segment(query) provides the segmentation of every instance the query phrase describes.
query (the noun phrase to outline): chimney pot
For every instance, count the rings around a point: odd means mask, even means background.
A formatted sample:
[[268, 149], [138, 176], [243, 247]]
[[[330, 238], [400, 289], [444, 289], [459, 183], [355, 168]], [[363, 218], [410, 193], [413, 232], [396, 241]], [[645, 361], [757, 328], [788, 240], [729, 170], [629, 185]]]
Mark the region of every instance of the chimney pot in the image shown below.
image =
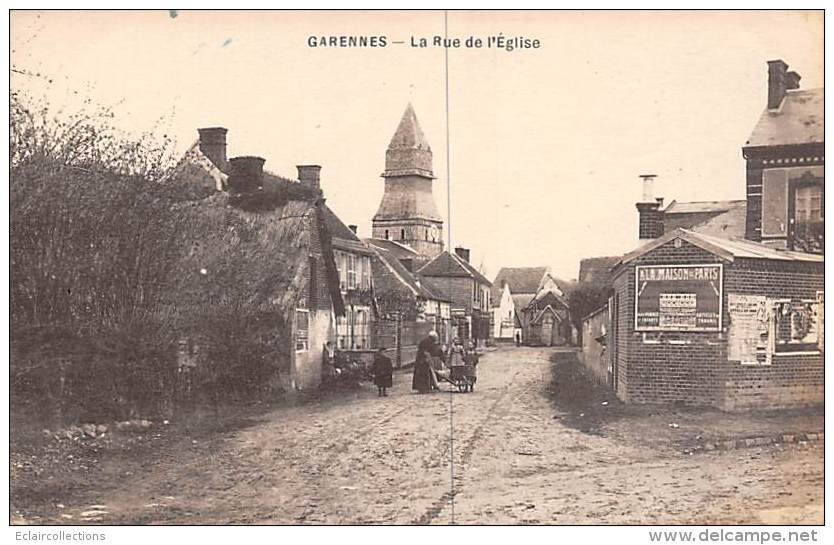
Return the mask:
[[223, 127], [207, 127], [205, 128], [198, 128], [199, 142], [199, 150], [218, 168], [222, 171], [226, 172], [229, 166], [227, 160], [227, 146], [226, 141], [227, 129]]
[[228, 180], [228, 186], [238, 193], [255, 190], [263, 185], [263, 167], [265, 159], [255, 156], [240, 156], [229, 159], [230, 169], [230, 174]]
[[458, 246], [455, 250], [456, 255], [468, 263], [469, 262], [470, 254], [470, 250], [467, 248], [462, 247]]
[[317, 190], [320, 190], [320, 177], [321, 165], [297, 165], [298, 177], [299, 181]]
[[780, 59], [767, 61], [768, 67], [768, 99], [767, 106], [769, 110], [778, 109], [782, 102], [787, 88], [787, 73], [788, 65]]
[[654, 192], [654, 188], [655, 178], [658, 176], [654, 174], [642, 174], [638, 176], [642, 182], [642, 193], [643, 193], [641, 202], [650, 203], [655, 201]]
[[348, 225], [349, 229], [355, 234], [357, 234], [358, 228], [358, 226], [356, 225], [350, 224], [352, 225]]

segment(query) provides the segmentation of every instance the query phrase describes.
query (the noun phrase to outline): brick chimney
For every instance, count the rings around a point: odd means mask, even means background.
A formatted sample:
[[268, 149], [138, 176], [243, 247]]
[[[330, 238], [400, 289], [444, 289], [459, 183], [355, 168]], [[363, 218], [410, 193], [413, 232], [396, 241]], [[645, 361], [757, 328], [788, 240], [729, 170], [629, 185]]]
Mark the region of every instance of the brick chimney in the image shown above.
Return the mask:
[[786, 90], [792, 90], [799, 89], [801, 77], [798, 73], [794, 71], [786, 72]]
[[227, 133], [227, 129], [223, 127], [198, 128], [199, 140], [199, 150], [216, 166], [223, 172], [227, 172], [229, 168], [227, 161], [226, 137]]
[[297, 165], [298, 177], [299, 181], [304, 184], [317, 190], [320, 190], [320, 176], [321, 166], [317, 165]]
[[455, 248], [455, 254], [462, 259], [468, 263], [470, 258], [470, 250], [467, 248], [461, 247], [459, 246]]
[[663, 197], [654, 198], [654, 182], [657, 175], [651, 174], [645, 174], [639, 176], [642, 182], [643, 188], [642, 201], [635, 204], [639, 214], [639, 239], [642, 240], [654, 239], [662, 236], [664, 232], [663, 213], [660, 209], [663, 203]]
[[785, 95], [788, 81], [787, 72], [788, 65], [782, 59], [772, 60], [767, 62], [768, 66], [768, 97], [767, 108], [771, 110], [778, 109]]
[[263, 166], [265, 162], [264, 158], [253, 156], [242, 156], [229, 159], [230, 169], [230, 174], [228, 180], [228, 185], [232, 191], [239, 193], [243, 193], [256, 190], [263, 186]]

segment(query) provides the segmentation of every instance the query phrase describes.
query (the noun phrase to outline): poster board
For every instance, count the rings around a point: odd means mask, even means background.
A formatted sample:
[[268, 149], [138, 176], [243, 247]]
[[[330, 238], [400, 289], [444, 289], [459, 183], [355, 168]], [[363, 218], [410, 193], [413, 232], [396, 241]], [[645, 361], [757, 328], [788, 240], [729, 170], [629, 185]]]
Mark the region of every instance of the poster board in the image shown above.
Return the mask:
[[659, 265], [637, 266], [635, 270], [635, 332], [661, 331], [718, 332], [722, 327], [722, 310], [723, 266], [719, 264], [689, 264], [685, 265]]
[[770, 359], [770, 343], [769, 310], [771, 305], [764, 296], [735, 294], [729, 293], [727, 309], [729, 317], [728, 346], [728, 360], [749, 364], [767, 363]]

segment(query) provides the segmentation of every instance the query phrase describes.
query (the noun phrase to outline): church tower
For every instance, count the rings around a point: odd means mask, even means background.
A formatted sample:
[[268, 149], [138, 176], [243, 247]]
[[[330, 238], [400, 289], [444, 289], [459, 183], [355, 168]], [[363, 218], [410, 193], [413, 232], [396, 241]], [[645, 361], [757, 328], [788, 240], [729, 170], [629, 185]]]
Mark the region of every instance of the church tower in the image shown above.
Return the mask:
[[372, 220], [372, 238], [393, 240], [409, 246], [428, 259], [433, 258], [443, 251], [443, 221], [435, 205], [432, 190], [434, 177], [432, 169], [432, 152], [421, 129], [411, 104], [409, 103], [386, 152], [385, 169], [381, 176], [385, 179], [384, 193], [379, 208]]

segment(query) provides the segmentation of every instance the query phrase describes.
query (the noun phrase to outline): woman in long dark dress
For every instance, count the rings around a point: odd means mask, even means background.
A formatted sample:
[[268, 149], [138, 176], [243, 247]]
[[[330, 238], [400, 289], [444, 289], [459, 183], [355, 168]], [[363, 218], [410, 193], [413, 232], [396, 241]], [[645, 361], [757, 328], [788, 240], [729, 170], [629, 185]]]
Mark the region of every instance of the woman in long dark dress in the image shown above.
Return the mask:
[[436, 351], [435, 347], [438, 337], [436, 332], [432, 331], [429, 335], [418, 344], [417, 354], [415, 362], [412, 384], [412, 389], [416, 390], [420, 393], [427, 393], [431, 391], [432, 385], [431, 356]]

